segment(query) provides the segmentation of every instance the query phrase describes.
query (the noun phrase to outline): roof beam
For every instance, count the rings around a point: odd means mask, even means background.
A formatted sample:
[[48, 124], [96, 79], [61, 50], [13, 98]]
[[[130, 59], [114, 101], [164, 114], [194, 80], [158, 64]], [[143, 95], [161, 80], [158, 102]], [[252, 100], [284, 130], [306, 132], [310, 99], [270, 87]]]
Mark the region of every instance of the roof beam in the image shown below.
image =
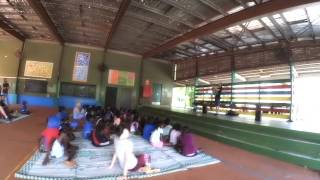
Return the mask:
[[201, 0], [199, 1], [213, 9], [219, 13], [223, 15], [229, 15], [224, 11], [217, 5], [216, 4], [216, 3], [211, 0]]
[[237, 35], [230, 32], [229, 30], [225, 29], [225, 32], [231, 36], [233, 38], [237, 40], [237, 43], [235, 45], [236, 47], [238, 42], [242, 42], [245, 46], [248, 46], [248, 48], [251, 48], [251, 45], [246, 42], [240, 37]]
[[231, 49], [231, 50], [236, 47], [232, 44], [228, 42], [222, 38], [219, 37], [213, 34], [212, 34], [208, 37], [210, 37], [210, 39], [214, 40], [214, 41], [219, 43], [226, 47], [227, 48]]
[[240, 27], [244, 29], [246, 31], [254, 38], [261, 44], [264, 46], [265, 46], [265, 44], [258, 36], [253, 33], [255, 32], [253, 32], [247, 28], [247, 27], [242, 24], [240, 24]]
[[[172, 0], [161, 0], [164, 2], [179, 9], [188, 14], [198, 18], [199, 19], [204, 20], [208, 19], [206, 17], [199, 13], [195, 11], [194, 11], [190, 8], [176, 1]], [[187, 0], [186, 2], [188, 2]]]
[[172, 48], [178, 44], [192, 39], [207, 35], [225, 28], [234, 24], [240, 23], [245, 20], [251, 19], [266, 14], [285, 9], [293, 7], [310, 3], [316, 2], [319, 0], [292, 0], [288, 1], [278, 0], [273, 0], [267, 2], [250, 7], [243, 10], [229, 15], [212, 22], [200, 27], [188, 32], [183, 35], [169, 41], [163, 44], [156, 48], [144, 53], [143, 56], [145, 58], [153, 56], [159, 53]]
[[282, 13], [280, 13], [280, 16], [281, 18], [285, 23], [289, 29], [290, 33], [290, 35], [293, 39], [297, 40], [297, 36], [295, 34], [292, 28], [291, 27], [290, 23], [288, 22]]
[[59, 43], [63, 44], [64, 42], [63, 38], [62, 37], [59, 33], [57, 29], [46, 11], [42, 4], [40, 0], [27, 0], [28, 3], [35, 12], [39, 17], [41, 21], [41, 22], [45, 24], [49, 30], [53, 35], [59, 42]]
[[276, 28], [280, 33], [282, 37], [286, 42], [290, 41], [290, 38], [288, 38], [280, 26], [272, 16], [268, 17], [268, 18], [271, 22]]
[[258, 20], [269, 33], [278, 41], [279, 41], [279, 39], [276, 35], [266, 23], [265, 23], [260, 19], [258, 19]]
[[312, 23], [311, 23], [309, 15], [306, 8], [304, 8], [305, 13], [307, 17], [308, 22], [311, 33], [312, 38], [315, 42], [316, 38], [315, 40], [315, 35]]
[[22, 41], [24, 41], [26, 39], [25, 35], [23, 35], [17, 31], [15, 29], [11, 24], [8, 24], [8, 22], [3, 20], [3, 18], [0, 18], [0, 28], [2, 28], [2, 29], [16, 38]]
[[109, 45], [110, 44], [113, 37], [113, 35], [117, 29], [125, 13], [129, 6], [130, 2], [130, 0], [122, 0], [121, 4], [120, 5], [119, 9], [116, 16], [111, 28], [108, 34], [105, 46], [106, 51], [108, 49]]
[[217, 47], [226, 51], [231, 50], [229, 49], [231, 48], [227, 47], [221, 43], [219, 43], [213, 39], [208, 40], [206, 39], [201, 39], [201, 40], [206, 42], [207, 43]]

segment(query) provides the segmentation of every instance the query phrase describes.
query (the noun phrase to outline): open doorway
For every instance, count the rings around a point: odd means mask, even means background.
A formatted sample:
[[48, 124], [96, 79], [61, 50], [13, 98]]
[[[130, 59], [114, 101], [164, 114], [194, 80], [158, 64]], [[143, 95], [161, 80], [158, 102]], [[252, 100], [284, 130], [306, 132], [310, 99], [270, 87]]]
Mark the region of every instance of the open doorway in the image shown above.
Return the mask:
[[105, 107], [116, 107], [117, 99], [117, 94], [118, 88], [114, 87], [106, 87], [105, 103]]
[[309, 74], [307, 75], [302, 75], [295, 79], [294, 86], [294, 100], [295, 114], [293, 118], [296, 120], [303, 122], [308, 122], [308, 124], [313, 124], [318, 122], [319, 124], [319, 118], [320, 96], [320, 74]]

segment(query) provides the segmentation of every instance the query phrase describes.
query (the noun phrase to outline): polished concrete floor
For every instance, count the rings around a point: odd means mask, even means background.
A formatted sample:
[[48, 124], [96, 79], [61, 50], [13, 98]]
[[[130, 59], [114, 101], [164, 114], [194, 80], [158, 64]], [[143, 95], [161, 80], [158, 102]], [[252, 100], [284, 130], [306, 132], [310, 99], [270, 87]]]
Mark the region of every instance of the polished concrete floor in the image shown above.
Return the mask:
[[[279, 161], [274, 159], [249, 152], [202, 137], [196, 136], [196, 139], [198, 146], [208, 153], [211, 154], [221, 160], [222, 162], [218, 164], [182, 172], [175, 173], [167, 175], [149, 178], [151, 180], [192, 180], [194, 179], [209, 180], [217, 179], [215, 180], [320, 180], [320, 176], [319, 173], [294, 165]], [[32, 108], [33, 114], [29, 117], [27, 119], [10, 124], [0, 124], [0, 140], [1, 144], [0, 151], [0, 180], [16, 179], [14, 177], [15, 171], [30, 157], [37, 144], [40, 133], [45, 126], [46, 117], [51, 114], [55, 113], [55, 109], [43, 108]]]

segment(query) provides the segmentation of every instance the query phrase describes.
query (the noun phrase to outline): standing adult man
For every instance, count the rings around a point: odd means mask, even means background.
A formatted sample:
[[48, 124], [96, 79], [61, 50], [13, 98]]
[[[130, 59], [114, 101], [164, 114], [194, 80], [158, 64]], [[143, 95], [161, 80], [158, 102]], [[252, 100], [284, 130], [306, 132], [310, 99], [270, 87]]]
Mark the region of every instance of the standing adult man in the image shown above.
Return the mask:
[[3, 95], [5, 96], [5, 100], [7, 105], [9, 104], [8, 98], [8, 94], [10, 86], [6, 78], [4, 78], [4, 80], [2, 88], [3, 88], [2, 91]]

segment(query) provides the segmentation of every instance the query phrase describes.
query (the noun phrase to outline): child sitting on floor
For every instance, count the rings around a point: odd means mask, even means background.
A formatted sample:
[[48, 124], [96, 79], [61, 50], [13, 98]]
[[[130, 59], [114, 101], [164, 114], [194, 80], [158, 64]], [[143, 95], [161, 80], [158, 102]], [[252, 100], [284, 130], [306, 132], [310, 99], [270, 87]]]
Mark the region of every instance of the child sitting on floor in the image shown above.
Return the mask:
[[22, 114], [26, 114], [26, 115], [30, 114], [30, 112], [27, 107], [27, 102], [25, 101], [23, 101], [20, 108], [20, 113]]
[[179, 141], [177, 145], [176, 146], [177, 151], [183, 155], [188, 157], [192, 157], [196, 155], [197, 155], [197, 149], [194, 143], [194, 141], [191, 133], [189, 128], [186, 126], [185, 125], [182, 129], [182, 133], [179, 139]]
[[167, 139], [165, 140], [169, 139], [169, 136], [172, 129], [172, 125], [170, 124], [171, 122], [172, 121], [168, 118], [166, 118], [164, 122], [165, 126], [163, 129], [163, 135], [164, 139]]
[[76, 161], [75, 163], [74, 158], [77, 152], [78, 148], [78, 147], [71, 144], [68, 135], [65, 133], [61, 133], [60, 135], [54, 142], [50, 149], [50, 151], [48, 151], [42, 164], [45, 165], [47, 165], [52, 158], [61, 158], [65, 156], [68, 158], [64, 162], [66, 166], [70, 168], [74, 168], [76, 165]]
[[177, 144], [181, 134], [181, 125], [177, 123], [175, 124], [174, 125], [170, 133], [169, 139], [169, 143], [174, 146]]
[[152, 133], [156, 128], [156, 125], [149, 119], [151, 119], [150, 116], [147, 120], [146, 118], [146, 122], [143, 129], [143, 138], [148, 141], [150, 140], [150, 137]]
[[65, 122], [68, 118], [68, 112], [67, 114], [66, 110], [64, 106], [59, 106], [57, 116], [58, 117], [60, 118], [62, 122]]
[[151, 160], [150, 155], [146, 154], [142, 154], [137, 156], [133, 153], [133, 143], [128, 139], [130, 135], [130, 134], [129, 130], [122, 125], [121, 125], [115, 128], [115, 138], [114, 142], [115, 146], [114, 145], [115, 149], [111, 164], [108, 169], [112, 169], [117, 159], [118, 161], [120, 166], [123, 170], [123, 177], [117, 179], [126, 180], [127, 180], [128, 171], [137, 171], [147, 173], [152, 173], [159, 172], [159, 169], [151, 169]]
[[47, 152], [49, 151], [52, 144], [54, 140], [58, 138], [59, 136], [59, 129], [57, 128], [46, 128], [43, 132], [42, 130], [41, 137], [39, 143], [39, 148], [40, 152]]
[[91, 137], [91, 141], [93, 145], [97, 147], [101, 147], [105, 146], [110, 145], [112, 144], [111, 135], [111, 124], [109, 123], [106, 124], [103, 120], [99, 122], [96, 127], [93, 131]]
[[119, 126], [121, 123], [121, 115], [119, 112], [115, 114], [113, 124], [115, 127]]
[[1, 116], [5, 118], [5, 119], [10, 121], [12, 117], [11, 116], [9, 112], [9, 108], [7, 106], [5, 102], [5, 96], [1, 95], [0, 96], [0, 118]]
[[165, 145], [165, 142], [163, 140], [163, 129], [164, 125], [162, 121], [158, 120], [157, 124], [157, 128], [153, 131], [150, 138], [150, 142], [154, 147], [161, 148]]
[[138, 133], [139, 129], [139, 117], [134, 117], [130, 125], [130, 132], [133, 134]]

